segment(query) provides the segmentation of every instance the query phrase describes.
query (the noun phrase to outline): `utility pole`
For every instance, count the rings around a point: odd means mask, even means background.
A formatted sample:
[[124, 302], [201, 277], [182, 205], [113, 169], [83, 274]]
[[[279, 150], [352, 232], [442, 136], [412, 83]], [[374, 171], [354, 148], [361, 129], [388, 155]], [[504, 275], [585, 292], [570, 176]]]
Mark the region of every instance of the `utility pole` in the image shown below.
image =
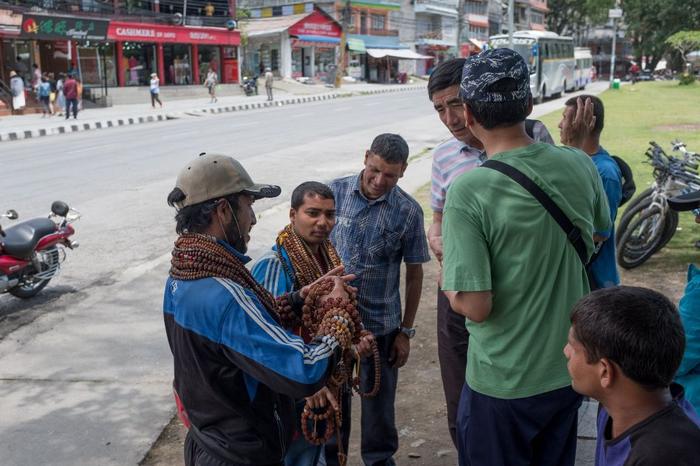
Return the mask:
[[457, 29], [456, 27], [457, 34], [456, 43], [457, 51], [456, 56], [461, 58], [461, 46], [463, 30], [464, 22], [464, 14], [465, 0], [458, 0], [457, 13]]
[[335, 88], [340, 88], [342, 83], [342, 78], [345, 73], [345, 62], [347, 39], [347, 30], [349, 29], [351, 16], [351, 0], [346, 0], [345, 5], [342, 11], [342, 27], [340, 45], [339, 62], [336, 68], [335, 83]]
[[612, 87], [614, 79], [614, 75], [616, 54], [616, 48], [617, 26], [617, 19], [622, 17], [622, 11], [619, 7], [619, 0], [616, 0], [616, 4], [614, 9], [609, 9], [609, 17], [613, 19], [613, 35], [611, 56], [610, 81], [610, 87]]
[[513, 44], [514, 22], [514, 0], [509, 0], [508, 7], [508, 30], [509, 48], [513, 49]]

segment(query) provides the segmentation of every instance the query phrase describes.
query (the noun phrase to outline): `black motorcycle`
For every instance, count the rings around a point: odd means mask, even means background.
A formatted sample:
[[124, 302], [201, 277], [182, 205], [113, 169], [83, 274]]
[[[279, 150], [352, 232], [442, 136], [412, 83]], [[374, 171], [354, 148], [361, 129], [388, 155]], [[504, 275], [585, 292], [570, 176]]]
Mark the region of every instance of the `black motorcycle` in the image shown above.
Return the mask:
[[246, 96], [258, 95], [258, 91], [257, 76], [248, 77], [244, 75], [241, 86]]

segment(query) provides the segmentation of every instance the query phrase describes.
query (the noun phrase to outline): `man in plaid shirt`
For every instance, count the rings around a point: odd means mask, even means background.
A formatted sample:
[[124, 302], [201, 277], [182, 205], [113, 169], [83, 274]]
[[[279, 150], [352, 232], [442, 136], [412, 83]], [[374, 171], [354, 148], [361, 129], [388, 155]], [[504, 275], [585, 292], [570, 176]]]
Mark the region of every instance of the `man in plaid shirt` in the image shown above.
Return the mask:
[[[381, 358], [381, 381], [379, 393], [374, 398], [362, 398], [361, 443], [362, 458], [365, 465], [395, 465], [393, 457], [398, 448], [398, 437], [395, 425], [394, 408], [398, 371], [408, 360], [410, 348], [410, 339], [416, 334], [413, 325], [421, 294], [423, 275], [422, 264], [430, 260], [424, 228], [423, 212], [419, 204], [397, 185], [407, 166], [409, 147], [401, 136], [394, 134], [378, 135], [365, 155], [364, 168], [359, 174], [335, 180], [329, 185], [335, 196], [337, 213], [336, 226], [331, 235], [331, 239], [341, 257], [346, 272], [358, 276], [352, 285], [358, 288], [358, 307], [365, 327], [375, 335]], [[369, 358], [361, 362], [361, 383], [364, 391], [371, 390], [375, 373], [373, 361]], [[399, 291], [401, 261], [406, 264], [406, 277], [405, 307], [403, 313]], [[350, 406], [343, 408], [344, 416], [342, 430], [346, 452], [350, 425]], [[335, 464], [337, 446], [329, 443], [325, 451], [328, 465]]]

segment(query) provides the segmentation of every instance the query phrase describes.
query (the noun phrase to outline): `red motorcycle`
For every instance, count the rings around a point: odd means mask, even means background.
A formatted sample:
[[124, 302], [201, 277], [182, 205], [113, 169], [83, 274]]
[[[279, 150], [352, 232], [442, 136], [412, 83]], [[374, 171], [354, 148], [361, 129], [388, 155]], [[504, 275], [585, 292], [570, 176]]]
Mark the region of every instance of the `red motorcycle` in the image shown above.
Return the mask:
[[[65, 248], [76, 249], [79, 244], [69, 238], [76, 232], [70, 224], [80, 217], [80, 213], [60, 201], [55, 201], [51, 207], [51, 213], [48, 218], [34, 218], [3, 230], [0, 225], [0, 294], [7, 292], [19, 298], [31, 298], [41, 291], [60, 271], [60, 267], [66, 256]], [[17, 211], [9, 210], [1, 216], [13, 220], [18, 218]]]

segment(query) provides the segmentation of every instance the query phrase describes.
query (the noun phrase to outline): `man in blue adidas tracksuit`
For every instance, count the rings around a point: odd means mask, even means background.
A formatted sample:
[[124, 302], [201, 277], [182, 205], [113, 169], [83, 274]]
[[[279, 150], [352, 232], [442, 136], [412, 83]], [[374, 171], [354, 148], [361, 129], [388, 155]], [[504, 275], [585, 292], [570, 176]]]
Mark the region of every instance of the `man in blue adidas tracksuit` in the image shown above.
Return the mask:
[[[190, 429], [185, 442], [185, 465], [190, 466], [206, 466], [281, 465], [294, 428], [294, 399], [312, 395], [322, 387], [338, 359], [342, 348], [334, 336], [325, 336], [305, 344], [303, 340], [279, 327], [274, 297], [254, 280], [244, 264], [251, 260], [244, 255], [256, 217], [251, 206], [256, 199], [279, 196], [280, 187], [254, 184], [244, 168], [231, 157], [203, 154], [180, 171], [175, 187], [168, 197], [168, 203], [177, 209], [176, 217], [178, 237], [173, 252], [172, 264], [164, 295], [164, 318], [168, 340], [174, 359], [174, 389], [181, 416]], [[293, 308], [299, 308], [307, 289], [288, 295]], [[341, 289], [342, 279], [336, 278], [336, 291]]]

